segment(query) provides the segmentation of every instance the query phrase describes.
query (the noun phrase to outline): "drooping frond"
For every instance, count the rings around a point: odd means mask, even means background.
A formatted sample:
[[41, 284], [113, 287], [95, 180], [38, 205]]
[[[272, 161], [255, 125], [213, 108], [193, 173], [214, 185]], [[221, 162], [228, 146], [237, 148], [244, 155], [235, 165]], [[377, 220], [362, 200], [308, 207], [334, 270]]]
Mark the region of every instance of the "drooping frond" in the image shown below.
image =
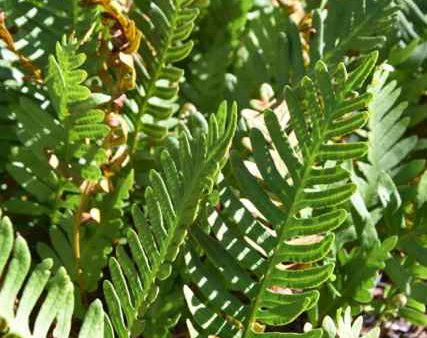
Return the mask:
[[[191, 325], [196, 336], [245, 337], [290, 337], [295, 335], [277, 332], [277, 327], [288, 324], [316, 304], [319, 294], [315, 289], [329, 279], [334, 267], [332, 263], [321, 264], [334, 242], [333, 230], [339, 227], [346, 218], [344, 204], [353, 194], [356, 187], [348, 182], [350, 174], [340, 167], [340, 162], [362, 156], [367, 152], [366, 144], [357, 142], [347, 143], [343, 137], [364, 125], [367, 119], [367, 112], [361, 112], [369, 100], [370, 94], [355, 95], [354, 91], [360, 88], [375, 65], [378, 54], [374, 53], [366, 58], [361, 65], [347, 76], [341, 64], [343, 77], [332, 79], [324, 63], [317, 62], [314, 80], [305, 76], [297, 89], [286, 88], [286, 97], [291, 117], [290, 128], [282, 129], [274, 113], [268, 110], [264, 116], [269, 135], [267, 139], [257, 128], [252, 129], [250, 135], [252, 157], [257, 170], [246, 164], [235, 153], [232, 157], [233, 172], [240, 190], [240, 197], [228, 187], [222, 190], [221, 203], [207, 220], [212, 230], [210, 236], [198, 227], [191, 231], [193, 246], [184, 254], [191, 284], [185, 287], [184, 292], [192, 317]], [[300, 335], [304, 337], [321, 337], [321, 331], [313, 330]], [[201, 260], [195, 249], [200, 247], [205, 256]], [[256, 218], [247, 211], [248, 206], [256, 214]]]
[[171, 263], [175, 261], [188, 229], [194, 222], [199, 210], [200, 205], [205, 196], [210, 193], [220, 171], [224, 164], [235, 131], [237, 118], [237, 107], [234, 105], [230, 114], [226, 104], [222, 104], [216, 115], [211, 115], [207, 130], [191, 135], [188, 130], [184, 130], [179, 137], [179, 145], [171, 145], [168, 150], [164, 150], [161, 155], [162, 172], [151, 171], [149, 186], [145, 192], [145, 206], [143, 214], [136, 205], [133, 209], [134, 228], [130, 228], [127, 233], [127, 245], [117, 247], [116, 256], [109, 261], [111, 280], [104, 283], [104, 291], [112, 326], [117, 336], [121, 338], [138, 336], [141, 332], [141, 319], [158, 295], [158, 282], [169, 277], [172, 268]]
[[[74, 286], [63, 267], [52, 277], [52, 259], [47, 259], [31, 269], [31, 255], [26, 241], [19, 235], [15, 238], [12, 224], [7, 217], [0, 215], [0, 281], [0, 335], [7, 337], [32, 338], [45, 338], [50, 337], [53, 331], [55, 337], [62, 338], [68, 338], [71, 331], [74, 307]], [[95, 301], [89, 308], [78, 338], [104, 338], [104, 312], [100, 301]]]
[[137, 93], [134, 97], [138, 105], [137, 113], [129, 115], [134, 125], [134, 130], [130, 142], [131, 152], [133, 153], [137, 150], [139, 141], [148, 135], [151, 140], [163, 140], [168, 134], [168, 120], [178, 108], [176, 101], [179, 88], [179, 83], [183, 75], [183, 71], [173, 65], [188, 56], [192, 49], [194, 43], [188, 39], [193, 29], [195, 20], [199, 12], [193, 0], [171, 0], [163, 1], [153, 0], [149, 1], [137, 0], [135, 4], [135, 19], [143, 35], [139, 51], [140, 55], [136, 56], [136, 66], [138, 73]]

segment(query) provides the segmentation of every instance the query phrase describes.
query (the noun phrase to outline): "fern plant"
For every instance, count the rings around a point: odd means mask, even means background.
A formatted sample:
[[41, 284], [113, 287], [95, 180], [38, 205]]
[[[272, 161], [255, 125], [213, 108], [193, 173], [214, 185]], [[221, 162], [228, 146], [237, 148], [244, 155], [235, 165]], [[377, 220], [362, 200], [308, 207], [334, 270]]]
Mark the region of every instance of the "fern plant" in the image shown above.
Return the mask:
[[[63, 3], [57, 0], [0, 0], [0, 209], [9, 215], [0, 219], [0, 337], [46, 337], [165, 338], [175, 335], [234, 337], [313, 337], [360, 334], [361, 320], [352, 325], [350, 315], [369, 313], [382, 322], [400, 316], [417, 325], [425, 325], [425, 264], [425, 135], [420, 125], [424, 118], [425, 18], [422, 1], [410, 0], [305, 1], [189, 0], [73, 0]], [[343, 320], [339, 311], [336, 326], [326, 317], [349, 305]], [[381, 65], [371, 74], [378, 60]]]
[[135, 97], [138, 109], [135, 115], [129, 115], [133, 122], [134, 128], [130, 142], [131, 153], [137, 151], [140, 138], [152, 137], [147, 141], [160, 141], [167, 136], [168, 125], [173, 124], [170, 118], [177, 109], [176, 100], [179, 88], [179, 83], [183, 75], [183, 71], [173, 65], [188, 56], [192, 49], [193, 43], [189, 37], [192, 31], [199, 12], [197, 6], [193, 1], [179, 0], [160, 2], [152, 2], [138, 1], [136, 15], [141, 26], [141, 30], [144, 35], [141, 43], [140, 54], [136, 59], [136, 63], [140, 81], [137, 87], [139, 93]]

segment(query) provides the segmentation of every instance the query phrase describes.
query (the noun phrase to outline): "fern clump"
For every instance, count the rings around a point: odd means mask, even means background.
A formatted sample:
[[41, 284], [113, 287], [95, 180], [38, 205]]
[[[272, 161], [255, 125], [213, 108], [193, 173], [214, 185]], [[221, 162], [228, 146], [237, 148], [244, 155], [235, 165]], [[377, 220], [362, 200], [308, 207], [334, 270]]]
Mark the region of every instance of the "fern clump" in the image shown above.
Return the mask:
[[[0, 0], [0, 311], [0, 338], [96, 337], [101, 338], [166, 338], [172, 336], [239, 338], [274, 337], [381, 337], [396, 319], [409, 321], [411, 331], [427, 324], [426, 202], [427, 198], [425, 121], [427, 8], [421, 0], [288, 1], [210, 0]], [[362, 317], [370, 317], [380, 329], [368, 330]]]

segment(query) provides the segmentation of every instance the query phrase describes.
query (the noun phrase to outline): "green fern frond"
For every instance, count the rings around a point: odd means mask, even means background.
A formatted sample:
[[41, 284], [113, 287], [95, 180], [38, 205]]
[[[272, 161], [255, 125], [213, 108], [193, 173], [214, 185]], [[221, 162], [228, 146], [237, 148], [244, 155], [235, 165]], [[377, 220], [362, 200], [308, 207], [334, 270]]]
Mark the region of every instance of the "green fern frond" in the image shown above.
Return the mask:
[[192, 0], [146, 1], [136, 0], [135, 19], [143, 35], [140, 48], [140, 55], [136, 56], [136, 68], [138, 72], [138, 92], [134, 97], [138, 105], [138, 111], [133, 115], [129, 116], [134, 126], [134, 130], [130, 140], [131, 154], [137, 150], [140, 139], [148, 137], [155, 141], [163, 140], [168, 134], [167, 121], [178, 108], [176, 101], [179, 88], [179, 83], [183, 75], [183, 71], [173, 65], [188, 56], [193, 46], [193, 41], [188, 39], [194, 27], [194, 22], [199, 12]]
[[[340, 162], [362, 156], [367, 152], [366, 144], [337, 141], [345, 135], [363, 126], [368, 116], [361, 111], [370, 99], [370, 95], [355, 95], [354, 91], [362, 86], [376, 63], [379, 54], [375, 53], [368, 56], [357, 69], [341, 80], [332, 78], [323, 62], [317, 62], [314, 81], [306, 76], [297, 89], [286, 88], [286, 97], [291, 119], [290, 130], [281, 128], [274, 112], [267, 111], [264, 116], [271, 144], [256, 127], [251, 130], [250, 136], [253, 159], [258, 170], [255, 177], [236, 153], [232, 157], [233, 172], [240, 189], [240, 197], [250, 202], [257, 216], [257, 220], [244, 213], [244, 208], [228, 189], [222, 192], [222, 205], [207, 219], [213, 233], [209, 236], [196, 227], [192, 232], [193, 248], [200, 247], [206, 256], [202, 262], [193, 249], [189, 249], [185, 256], [191, 284], [185, 287], [184, 292], [193, 319], [191, 323], [198, 336], [240, 337], [290, 337], [296, 335], [276, 332], [278, 326], [286, 325], [316, 304], [319, 294], [316, 288], [327, 281], [331, 276], [334, 267], [332, 263], [321, 264], [334, 242], [334, 235], [331, 231], [339, 227], [346, 218], [344, 204], [354, 193], [355, 185], [347, 183], [351, 175], [340, 167]], [[305, 337], [321, 337], [321, 330], [315, 329], [298, 336]], [[277, 169], [278, 162], [273, 159], [272, 152], [277, 153], [287, 168]]]
[[[49, 233], [53, 248], [43, 243], [38, 244], [39, 253], [44, 257], [52, 257], [57, 266], [65, 266], [73, 281], [78, 278], [72, 249], [73, 237], [71, 232], [75, 225], [74, 217], [83, 194], [81, 188], [82, 183], [89, 181], [96, 184], [104, 177], [100, 167], [110, 159], [103, 142], [110, 130], [104, 121], [104, 111], [99, 107], [110, 100], [109, 96], [91, 92], [83, 83], [87, 76], [85, 71], [80, 68], [85, 59], [85, 54], [79, 53], [77, 41], [72, 38], [68, 40], [64, 38], [62, 42], [57, 44], [57, 54], [49, 57], [48, 80], [50, 100], [56, 111], [42, 105], [39, 101], [23, 97], [13, 109], [18, 123], [18, 139], [22, 144], [14, 150], [7, 170], [23, 189], [22, 197], [14, 198], [5, 202], [4, 206], [8, 211], [36, 215], [48, 215], [52, 223]], [[89, 290], [95, 289], [103, 268], [107, 265], [108, 254], [111, 250], [113, 238], [117, 238], [122, 227], [123, 201], [133, 185], [133, 172], [129, 172], [117, 181], [118, 186], [112, 188], [109, 194], [98, 194], [96, 200], [90, 204], [90, 208], [95, 208], [101, 216], [98, 224], [87, 224], [81, 234], [82, 244], [81, 265], [85, 287]]]
[[[51, 206], [56, 204], [57, 195], [65, 189], [78, 194], [78, 188], [83, 180], [98, 181], [102, 175], [100, 167], [107, 159], [106, 150], [98, 145], [110, 131], [109, 127], [104, 123], [104, 112], [99, 109], [99, 105], [109, 101], [111, 97], [100, 94], [92, 94], [88, 88], [82, 84], [87, 75], [85, 71], [79, 68], [85, 60], [85, 55], [78, 52], [78, 46], [76, 40], [72, 38], [68, 40], [64, 37], [63, 41], [56, 46], [56, 57], [51, 55], [49, 61], [47, 85], [49, 89], [50, 101], [55, 110], [58, 117], [62, 124], [57, 123], [49, 108], [42, 106], [42, 102], [24, 97], [19, 100], [19, 104], [12, 107], [18, 123], [17, 137], [23, 146], [18, 148], [12, 155], [12, 161], [8, 166], [8, 170], [21, 186], [32, 195], [36, 197], [38, 203]], [[32, 211], [32, 214], [46, 213], [41, 205], [32, 204], [31, 208], [21, 208], [21, 211]], [[18, 200], [12, 200], [6, 207], [17, 210]], [[53, 159], [54, 163], [49, 162]]]
[[313, 27], [316, 32], [315, 37], [310, 46], [310, 53], [311, 61], [314, 62], [320, 58], [325, 59], [328, 64], [334, 64], [348, 54], [362, 53], [363, 54], [377, 49], [384, 45], [388, 32], [393, 28], [394, 22], [394, 18], [399, 8], [394, 3], [387, 0], [357, 0], [345, 4], [337, 0], [327, 0], [327, 10], [323, 11], [319, 10], [315, 11], [313, 15]]
[[297, 24], [292, 21], [292, 19], [284, 14], [281, 8], [274, 7], [263, 10], [257, 11], [251, 20], [249, 20], [245, 34], [242, 38], [242, 45], [238, 53], [242, 56], [235, 66], [235, 83], [232, 87], [232, 95], [237, 97], [238, 101], [242, 104], [247, 104], [262, 83], [270, 83], [277, 92], [285, 84], [297, 84], [305, 73], [305, 68], [303, 54], [303, 48]]
[[[414, 282], [410, 266], [425, 254], [425, 244], [417, 238], [422, 231], [418, 222], [423, 213], [422, 209], [416, 211], [416, 220], [408, 229], [405, 207], [416, 194], [413, 182], [425, 169], [425, 159], [409, 159], [409, 155], [415, 150], [418, 141], [416, 136], [405, 136], [410, 123], [410, 117], [404, 117], [408, 102], [398, 102], [401, 98], [401, 90], [395, 80], [389, 81], [392, 70], [391, 66], [384, 64], [377, 68], [368, 89], [373, 98], [368, 106], [370, 117], [367, 133], [369, 152], [366, 160], [357, 162], [357, 167], [361, 173], [355, 170], [352, 176], [353, 181], [358, 185], [359, 195], [352, 200], [354, 208], [352, 219], [360, 245], [352, 248], [350, 252], [339, 256], [340, 267], [335, 286], [341, 295], [333, 302], [327, 300], [328, 305], [323, 307], [324, 313], [340, 306], [347, 301], [354, 300], [361, 303], [370, 303], [374, 296], [371, 291], [377, 281], [378, 270], [384, 270], [399, 292], [411, 296], [412, 285], [421, 285]], [[407, 312], [408, 317], [421, 319], [422, 316], [413, 311], [410, 306], [403, 306], [402, 314]], [[368, 261], [356, 274], [352, 268]], [[404, 253], [404, 259], [398, 258], [397, 251]]]
[[[15, 238], [12, 224], [8, 218], [0, 215], [0, 281], [0, 335], [6, 337], [29, 338], [48, 338], [52, 333], [59, 338], [66, 338], [70, 335], [74, 305], [74, 285], [62, 267], [52, 278], [52, 259], [46, 259], [31, 270], [31, 255], [26, 241], [19, 235]], [[104, 338], [104, 313], [101, 302], [95, 300], [89, 308], [83, 325], [80, 331], [79, 338]]]
[[55, 49], [56, 42], [60, 40], [64, 34], [70, 34], [73, 32], [80, 37], [88, 31], [92, 25], [100, 23], [101, 17], [98, 9], [82, 8], [78, 0], [70, 0], [65, 3], [60, 0], [44, 0], [38, 1], [20, 0], [16, 1], [0, 0], [0, 6], [5, 12], [7, 27], [15, 27], [13, 36], [19, 51], [42, 69], [47, 66], [49, 53]]
[[188, 130], [184, 130], [179, 137], [179, 145], [172, 144], [168, 150], [164, 150], [161, 155], [162, 172], [151, 171], [149, 187], [145, 191], [145, 208], [143, 214], [136, 205], [132, 211], [135, 227], [127, 231], [127, 246], [118, 246], [115, 257], [110, 260], [111, 281], [104, 281], [104, 292], [112, 325], [117, 336], [121, 338], [138, 336], [142, 329], [141, 320], [158, 293], [158, 282], [169, 277], [172, 268], [171, 263], [175, 261], [188, 229], [194, 222], [203, 199], [210, 193], [220, 171], [224, 164], [235, 131], [237, 118], [237, 107], [234, 105], [230, 114], [225, 103], [219, 107], [217, 114], [210, 116], [207, 132], [191, 135]]
[[56, 57], [52, 55], [49, 58], [48, 75], [46, 79], [50, 97], [56, 111], [60, 120], [64, 120], [69, 114], [69, 106], [74, 103], [88, 99], [91, 93], [88, 88], [82, 85], [82, 82], [86, 80], [87, 76], [86, 72], [80, 69], [87, 57], [82, 53], [77, 52], [78, 46], [77, 41], [71, 38], [68, 42], [65, 36], [60, 43], [56, 43]]
[[[368, 158], [368, 162], [360, 161], [356, 163], [365, 178], [365, 181], [357, 180], [362, 195], [368, 207], [373, 207], [378, 200], [378, 196], [382, 195], [379, 190], [382, 186], [387, 187], [387, 179], [385, 175], [395, 179], [397, 184], [405, 184], [422, 172], [425, 164], [425, 160], [413, 160], [403, 164], [404, 160], [415, 148], [417, 144], [417, 136], [411, 136], [405, 137], [404, 135], [408, 128], [410, 121], [410, 117], [404, 117], [404, 113], [407, 106], [406, 102], [398, 103], [401, 91], [395, 80], [388, 81], [390, 74], [389, 66], [383, 65], [378, 68], [374, 75], [372, 83], [369, 87], [368, 91], [372, 96], [372, 100], [369, 104], [368, 108], [370, 115], [368, 135], [369, 149]], [[385, 188], [389, 192], [393, 190]]]
[[70, 119], [65, 123], [70, 129], [69, 136], [72, 141], [88, 139], [101, 139], [109, 133], [109, 128], [103, 123], [104, 117], [103, 111], [95, 108], [102, 103], [108, 101], [110, 97], [98, 94], [92, 95], [90, 90], [83, 83], [87, 77], [87, 72], [81, 69], [86, 59], [86, 55], [77, 51], [79, 47], [77, 41], [73, 38], [68, 39], [64, 37], [61, 43], [57, 43], [55, 56], [51, 55], [49, 58], [47, 84], [51, 101], [60, 120]]

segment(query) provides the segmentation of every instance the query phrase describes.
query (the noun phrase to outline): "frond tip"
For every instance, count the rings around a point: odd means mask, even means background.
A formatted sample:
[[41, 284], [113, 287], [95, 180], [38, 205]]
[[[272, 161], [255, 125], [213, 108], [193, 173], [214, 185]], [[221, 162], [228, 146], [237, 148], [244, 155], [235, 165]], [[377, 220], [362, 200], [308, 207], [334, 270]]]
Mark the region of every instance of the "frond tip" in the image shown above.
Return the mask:
[[76, 40], [72, 38], [68, 40], [64, 36], [62, 43], [56, 43], [56, 59], [54, 55], [49, 56], [49, 61], [47, 82], [50, 96], [53, 104], [61, 120], [65, 118], [69, 114], [68, 109], [70, 104], [88, 99], [90, 95], [90, 90], [81, 84], [87, 77], [87, 73], [83, 70], [79, 69], [86, 60], [86, 55], [82, 53], [77, 53], [78, 45]]

